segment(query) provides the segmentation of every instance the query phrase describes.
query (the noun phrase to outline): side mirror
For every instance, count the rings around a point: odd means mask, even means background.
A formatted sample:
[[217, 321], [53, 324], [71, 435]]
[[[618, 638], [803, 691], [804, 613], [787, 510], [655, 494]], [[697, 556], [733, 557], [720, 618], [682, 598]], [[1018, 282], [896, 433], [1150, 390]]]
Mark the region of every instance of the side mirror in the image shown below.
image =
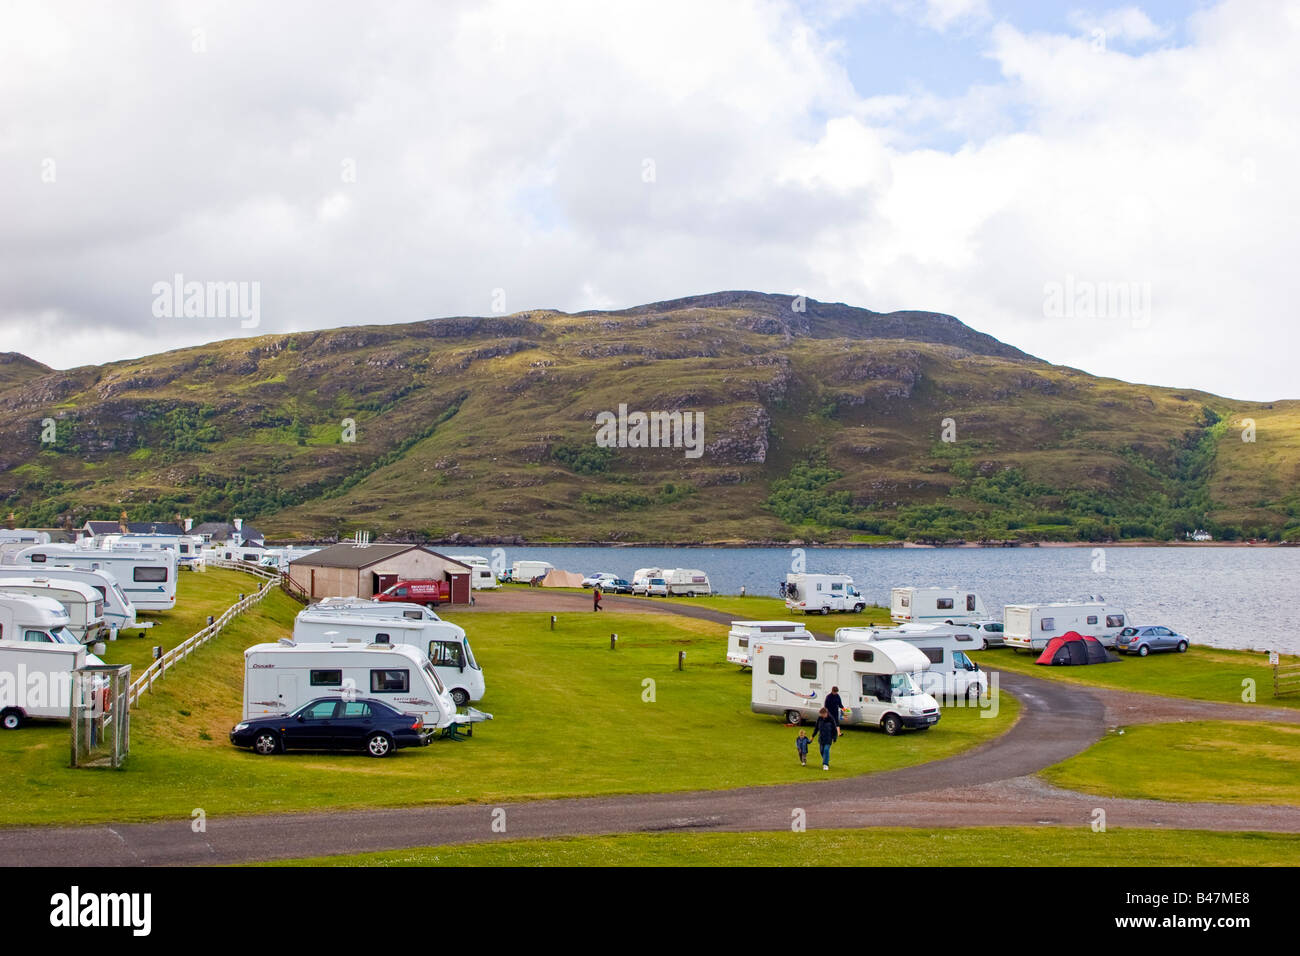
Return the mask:
[[305, 716], [301, 714], [300, 713], [297, 717], [297, 721], [300, 722], [305, 722]]

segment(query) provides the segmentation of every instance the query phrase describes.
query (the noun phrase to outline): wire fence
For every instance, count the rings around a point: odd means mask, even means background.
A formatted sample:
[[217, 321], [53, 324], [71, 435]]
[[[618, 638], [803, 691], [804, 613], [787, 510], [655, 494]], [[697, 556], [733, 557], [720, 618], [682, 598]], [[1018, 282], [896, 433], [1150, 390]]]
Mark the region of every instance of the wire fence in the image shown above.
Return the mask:
[[243, 571], [262, 579], [264, 583], [255, 593], [246, 596], [228, 609], [220, 616], [181, 643], [161, 655], [131, 684], [127, 697], [129, 706], [134, 707], [138, 705], [142, 694], [152, 691], [155, 680], [164, 677], [168, 669], [183, 660], [200, 647], [219, 635], [224, 627], [245, 611], [261, 602], [271, 590], [279, 586], [280, 574], [271, 570], [238, 562], [218, 559], [207, 559], [208, 566]]

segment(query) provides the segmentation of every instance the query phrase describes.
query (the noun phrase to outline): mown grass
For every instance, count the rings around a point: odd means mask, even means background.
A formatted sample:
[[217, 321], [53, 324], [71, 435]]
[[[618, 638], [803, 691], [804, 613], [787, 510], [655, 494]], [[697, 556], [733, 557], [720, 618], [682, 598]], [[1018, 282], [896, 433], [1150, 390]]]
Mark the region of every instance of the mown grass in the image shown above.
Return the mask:
[[1063, 788], [1107, 796], [1174, 801], [1285, 805], [1300, 805], [1300, 726], [1241, 722], [1197, 722], [1132, 726], [1110, 734], [1083, 753], [1040, 772], [1047, 781]]
[[[192, 809], [203, 808], [208, 815], [389, 805], [452, 803], [734, 787], [812, 781], [893, 769], [947, 757], [1009, 729], [1019, 708], [1004, 694], [997, 717], [980, 719], [976, 708], [950, 708], [933, 730], [891, 738], [876, 730], [852, 729], [837, 746], [830, 774], [798, 766], [793, 745], [795, 731], [749, 710], [749, 675], [724, 661], [726, 627], [716, 623], [656, 614], [560, 615], [557, 631], [549, 631], [549, 615], [477, 612], [460, 616], [485, 671], [487, 695], [480, 707], [497, 715], [465, 742], [441, 741], [382, 760], [348, 754], [298, 754], [264, 757], [231, 747], [226, 735], [241, 713], [244, 648], [288, 634], [296, 605], [278, 590], [169, 675], [132, 716], [132, 753], [123, 771], [72, 770], [66, 766], [68, 730], [60, 724], [0, 735], [0, 758], [6, 763], [6, 786], [0, 794], [0, 824], [189, 819]], [[688, 653], [684, 671], [676, 670], [678, 650]], [[609, 651], [609, 633], [619, 633], [618, 650]]]
[[[1120, 662], [1078, 667], [1059, 667], [1036, 665], [1037, 653], [1018, 653], [1010, 648], [997, 648], [979, 653], [981, 666], [1081, 684], [1169, 696], [1230, 703], [1250, 703], [1242, 696], [1253, 688], [1255, 703], [1276, 707], [1300, 708], [1300, 696], [1273, 697], [1272, 670], [1264, 653], [1199, 646], [1190, 648], [1185, 654], [1171, 653], [1153, 654], [1145, 658], [1122, 656]], [[1300, 662], [1300, 657], [1282, 655], [1283, 663]]]
[[705, 866], [788, 867], [797, 862], [831, 866], [897, 865], [975, 867], [1008, 866], [1052, 866], [1093, 867], [1132, 866], [1136, 860], [1147, 866], [1292, 866], [1300, 853], [1300, 835], [1288, 834], [1112, 828], [1099, 834], [1088, 828], [1022, 827], [925, 830], [903, 828], [757, 833], [683, 833], [520, 840], [305, 859], [268, 865], [355, 866]]

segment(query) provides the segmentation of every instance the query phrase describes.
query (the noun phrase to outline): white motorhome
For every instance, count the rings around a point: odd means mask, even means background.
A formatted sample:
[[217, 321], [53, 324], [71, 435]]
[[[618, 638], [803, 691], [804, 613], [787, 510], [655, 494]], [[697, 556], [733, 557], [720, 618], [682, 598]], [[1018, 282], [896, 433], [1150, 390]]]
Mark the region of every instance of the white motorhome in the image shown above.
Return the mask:
[[457, 707], [483, 698], [485, 691], [484, 673], [474, 656], [464, 630], [457, 625], [444, 621], [417, 620], [395, 616], [367, 616], [357, 613], [304, 609], [295, 618], [293, 639], [296, 644], [336, 644], [343, 643], [404, 645], [414, 647], [424, 655], [442, 679]]
[[762, 639], [775, 640], [791, 640], [814, 639], [803, 623], [784, 621], [733, 621], [728, 634], [727, 661], [745, 667], [750, 666], [750, 643]]
[[487, 558], [477, 555], [447, 555], [450, 559], [468, 566], [471, 570], [471, 589], [474, 590], [499, 588], [500, 586]]
[[437, 729], [474, 722], [489, 717], [476, 711], [460, 715], [435, 669], [417, 648], [396, 644], [359, 645], [352, 643], [325, 644], [282, 642], [255, 645], [245, 650], [244, 719], [287, 713], [314, 699], [324, 697], [371, 697], [383, 701], [401, 712], [422, 716], [426, 727]]
[[177, 553], [178, 562], [183, 565], [199, 560], [203, 544], [202, 538], [195, 535], [182, 535], [135, 533], [101, 535], [95, 539], [100, 549], [119, 549], [125, 547], [137, 547], [142, 550], [170, 550]]
[[676, 568], [665, 570], [663, 574], [669, 596], [684, 596], [689, 597], [712, 595], [712, 590], [707, 574], [701, 570], [695, 569]]
[[103, 602], [103, 614], [105, 625], [110, 634], [132, 628], [151, 626], [152, 622], [143, 625], [137, 623], [135, 608], [111, 573], [104, 570], [87, 570], [64, 565], [45, 565], [39, 571], [28, 565], [16, 566], [0, 566], [0, 586], [10, 580], [31, 578], [33, 574], [46, 575], [53, 579], [76, 581], [93, 588]]
[[30, 718], [69, 719], [71, 714], [72, 671], [87, 665], [103, 665], [102, 661], [74, 639], [64, 642], [11, 639], [0, 639], [0, 727], [6, 730], [16, 730]]
[[815, 719], [832, 687], [839, 686], [844, 708], [840, 723], [876, 725], [892, 736], [906, 728], [927, 729], [940, 721], [939, 703], [920, 688], [912, 676], [922, 674], [929, 660], [913, 645], [896, 639], [873, 642], [759, 641], [752, 643], [751, 709], [757, 713], [780, 715], [791, 725]]
[[30, 596], [49, 597], [61, 604], [69, 616], [68, 631], [81, 643], [92, 643], [101, 638], [107, 629], [104, 616], [104, 600], [96, 589], [87, 584], [54, 576], [30, 576], [24, 577], [0, 577], [0, 594], [14, 594]]
[[1082, 601], [1070, 601], [1035, 604], [1009, 605], [1004, 608], [1004, 623], [1003, 636], [1005, 644], [1014, 648], [1041, 651], [1051, 639], [1071, 631], [1095, 638], [1106, 647], [1113, 647], [1118, 634], [1126, 625], [1126, 615], [1123, 609], [1109, 605], [1100, 598]]
[[785, 606], [792, 611], [801, 611], [806, 614], [815, 613], [828, 614], [832, 611], [842, 611], [860, 613], [866, 608], [866, 600], [855, 587], [851, 576], [842, 574], [791, 573], [786, 576], [785, 591]]
[[259, 561], [260, 566], [282, 572], [287, 572], [289, 564], [293, 561], [320, 550], [316, 547], [306, 547], [284, 546], [286, 547], [265, 548]]
[[927, 657], [929, 664], [920, 675], [913, 675], [922, 690], [939, 700], [976, 699], [989, 693], [989, 676], [966, 653], [981, 648], [981, 638], [969, 628], [955, 625], [908, 624], [893, 628], [849, 627], [836, 629], [835, 640], [845, 642], [876, 642], [884, 640], [899, 640], [913, 645]]
[[542, 577], [554, 567], [551, 563], [539, 560], [523, 560], [513, 562], [511, 570], [511, 579], [516, 582], [530, 582], [535, 578]]
[[891, 590], [891, 618], [898, 623], [923, 623], [964, 624], [988, 618], [980, 595], [968, 590], [951, 587], [896, 587]]
[[322, 599], [305, 610], [341, 614], [353, 614], [372, 617], [405, 618], [418, 621], [422, 620], [437, 621], [442, 620], [437, 613], [425, 605], [407, 602], [376, 601], [353, 597], [331, 597]]
[[108, 571], [117, 580], [126, 596], [138, 611], [170, 610], [175, 607], [178, 561], [177, 553], [171, 550], [144, 550], [137, 548], [101, 549], [53, 544], [28, 547], [16, 553], [12, 564], [33, 566], [41, 573], [58, 564], [81, 569]]

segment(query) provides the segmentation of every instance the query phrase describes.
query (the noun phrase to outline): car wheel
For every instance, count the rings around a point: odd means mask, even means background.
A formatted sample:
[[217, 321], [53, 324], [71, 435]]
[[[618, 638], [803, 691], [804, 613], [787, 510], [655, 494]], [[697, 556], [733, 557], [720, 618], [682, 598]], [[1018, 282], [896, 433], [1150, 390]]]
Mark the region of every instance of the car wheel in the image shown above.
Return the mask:
[[861, 604], [856, 604], [853, 609], [853, 613], [862, 613], [865, 609], [865, 605]]
[[889, 714], [882, 720], [881, 727], [887, 735], [894, 736], [898, 735], [902, 728], [901, 720], [896, 714]]
[[1178, 642], [1176, 650], [1180, 653], [1185, 653], [1188, 648], [1188, 642], [1185, 640], [1183, 640]]
[[280, 742], [278, 737], [273, 731], [264, 731], [257, 734], [253, 742], [253, 748], [255, 752], [261, 755], [271, 755], [277, 753], [280, 749]]
[[22, 712], [16, 709], [7, 709], [0, 716], [0, 725], [6, 730], [14, 730], [18, 729], [22, 726], [23, 720]]
[[982, 688], [977, 684], [967, 687], [965, 696], [967, 701], [969, 702], [973, 700], [977, 702], [982, 695]]
[[468, 693], [464, 689], [457, 688], [450, 693], [453, 701], [457, 707], [462, 707], [469, 703], [470, 698]]
[[1150, 650], [1148, 645], [1143, 644], [1138, 647], [1137, 654], [1138, 652], [1138, 656], [1143, 657], [1148, 656]]
[[366, 747], [367, 752], [370, 756], [380, 758], [386, 757], [391, 753], [393, 748], [391, 739], [385, 734], [380, 733], [372, 735], [368, 740]]
[[987, 650], [989, 646], [986, 638], [982, 638], [980, 649], [983, 650]]
[[802, 714], [796, 710], [787, 710], [785, 713], [786, 722], [791, 725], [799, 725], [802, 721]]
[[830, 608], [825, 606], [821, 608], [821, 613], [824, 617], [830, 613]]

